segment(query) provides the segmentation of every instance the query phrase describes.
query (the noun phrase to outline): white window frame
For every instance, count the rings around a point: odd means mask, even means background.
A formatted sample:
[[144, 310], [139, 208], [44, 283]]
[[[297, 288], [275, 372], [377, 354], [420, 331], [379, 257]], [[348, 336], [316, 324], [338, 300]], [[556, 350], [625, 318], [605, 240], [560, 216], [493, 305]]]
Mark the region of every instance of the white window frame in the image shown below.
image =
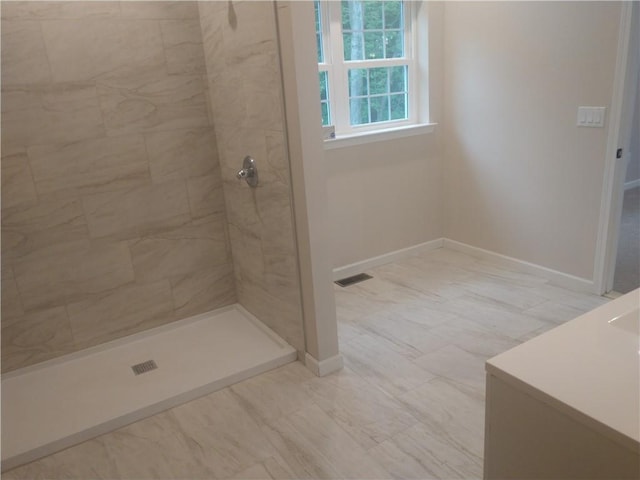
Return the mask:
[[[418, 63], [416, 57], [416, 47], [417, 29], [414, 2], [409, 0], [404, 0], [403, 4], [404, 24], [404, 48], [405, 56], [400, 58], [348, 61], [344, 61], [341, 9], [341, 1], [320, 0], [320, 7], [324, 63], [318, 64], [319, 72], [326, 71], [328, 75], [328, 90], [330, 114], [330, 122], [335, 128], [337, 139], [341, 136], [350, 136], [394, 129], [415, 125], [419, 123], [418, 86]], [[370, 123], [362, 125], [351, 125], [350, 120], [348, 88], [348, 70], [355, 68], [368, 68], [402, 66], [408, 66], [407, 83], [408, 81], [407, 97], [408, 119]]]

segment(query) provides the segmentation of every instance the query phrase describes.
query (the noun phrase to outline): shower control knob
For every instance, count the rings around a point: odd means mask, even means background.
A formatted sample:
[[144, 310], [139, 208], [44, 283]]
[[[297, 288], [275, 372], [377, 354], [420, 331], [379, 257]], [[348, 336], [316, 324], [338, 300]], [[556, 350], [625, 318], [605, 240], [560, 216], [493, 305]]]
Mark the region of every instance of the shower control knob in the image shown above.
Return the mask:
[[242, 169], [237, 172], [236, 177], [240, 180], [244, 179], [250, 187], [256, 187], [258, 183], [258, 175], [257, 168], [255, 164], [255, 160], [250, 156], [246, 156], [243, 161]]

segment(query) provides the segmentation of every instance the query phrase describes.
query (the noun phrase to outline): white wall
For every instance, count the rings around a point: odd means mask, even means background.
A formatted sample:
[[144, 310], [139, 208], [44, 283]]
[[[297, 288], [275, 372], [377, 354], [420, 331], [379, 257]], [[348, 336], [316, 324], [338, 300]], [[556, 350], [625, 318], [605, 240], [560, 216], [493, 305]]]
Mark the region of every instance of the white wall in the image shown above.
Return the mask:
[[619, 3], [573, 2], [446, 2], [444, 15], [445, 55], [445, 133], [444, 234], [449, 238], [587, 279], [592, 279], [603, 178], [607, 129], [576, 128], [576, 114], [578, 105], [610, 106], [616, 55], [620, 7]]
[[[442, 198], [442, 129], [436, 126], [436, 131], [430, 134], [324, 151], [328, 172], [330, 252], [333, 267], [342, 266], [442, 237]], [[439, 122], [442, 117], [442, 22], [443, 4], [423, 3], [420, 13], [421, 19], [431, 18], [429, 36], [421, 39], [422, 53], [427, 55], [429, 61], [428, 86], [430, 93], [430, 121]]]

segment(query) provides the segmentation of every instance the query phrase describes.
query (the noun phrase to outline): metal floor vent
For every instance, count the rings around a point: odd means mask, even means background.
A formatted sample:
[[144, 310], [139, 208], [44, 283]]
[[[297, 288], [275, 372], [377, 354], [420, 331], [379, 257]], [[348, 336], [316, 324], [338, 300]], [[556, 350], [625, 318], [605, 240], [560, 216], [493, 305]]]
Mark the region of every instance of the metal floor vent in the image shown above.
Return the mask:
[[353, 276], [348, 277], [335, 281], [336, 284], [342, 287], [344, 287], [367, 280], [373, 278], [373, 277], [365, 273], [361, 273]]
[[131, 366], [131, 368], [135, 375], [139, 375], [157, 369], [158, 367], [154, 360], [150, 360]]

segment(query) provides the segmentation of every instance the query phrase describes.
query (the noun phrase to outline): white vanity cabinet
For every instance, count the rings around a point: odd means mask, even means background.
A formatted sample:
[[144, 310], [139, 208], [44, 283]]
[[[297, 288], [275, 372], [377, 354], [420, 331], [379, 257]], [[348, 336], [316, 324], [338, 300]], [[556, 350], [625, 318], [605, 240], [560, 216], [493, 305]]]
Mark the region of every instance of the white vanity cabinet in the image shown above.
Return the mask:
[[636, 290], [489, 360], [486, 365], [487, 374], [484, 479], [640, 479], [640, 318], [639, 314], [640, 290]]

